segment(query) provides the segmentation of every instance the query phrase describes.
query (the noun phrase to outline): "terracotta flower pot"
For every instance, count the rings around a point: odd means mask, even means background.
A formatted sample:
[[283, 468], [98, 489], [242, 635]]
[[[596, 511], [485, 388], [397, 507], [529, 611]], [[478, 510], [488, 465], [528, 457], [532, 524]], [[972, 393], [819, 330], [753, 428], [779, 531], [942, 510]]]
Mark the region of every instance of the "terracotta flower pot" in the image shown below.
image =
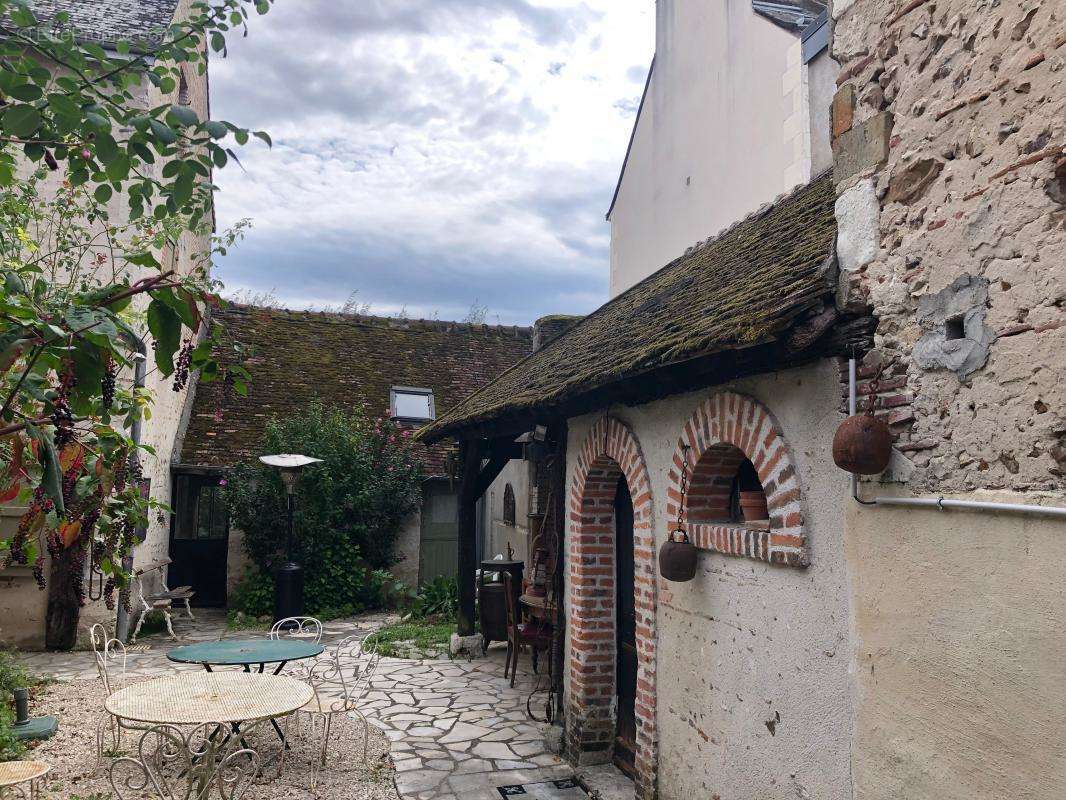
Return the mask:
[[869, 414], [856, 414], [844, 420], [838, 428], [833, 440], [832, 450], [834, 462], [843, 470], [853, 473], [868, 475], [879, 474], [888, 466], [891, 457], [893, 437], [888, 426], [884, 421]]
[[769, 516], [767, 500], [764, 492], [760, 490], [748, 491], [743, 490], [739, 492], [739, 500], [744, 522], [755, 522], [768, 520]]
[[684, 582], [694, 579], [696, 568], [696, 549], [683, 530], [677, 530], [672, 532], [670, 536], [660, 549], [659, 556], [659, 565], [660, 573], [665, 579], [676, 582]]

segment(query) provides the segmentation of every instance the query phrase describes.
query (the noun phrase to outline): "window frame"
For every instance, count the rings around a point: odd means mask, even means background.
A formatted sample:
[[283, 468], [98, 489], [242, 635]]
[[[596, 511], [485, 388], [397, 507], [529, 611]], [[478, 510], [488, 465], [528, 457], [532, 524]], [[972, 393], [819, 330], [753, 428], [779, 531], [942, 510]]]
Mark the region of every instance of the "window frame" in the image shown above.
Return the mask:
[[[390, 409], [392, 420], [408, 423], [425, 423], [434, 421], [436, 417], [435, 395], [433, 389], [424, 387], [392, 386], [390, 390]], [[411, 395], [427, 397], [430, 417], [411, 417], [398, 414], [397, 401], [398, 395]]]

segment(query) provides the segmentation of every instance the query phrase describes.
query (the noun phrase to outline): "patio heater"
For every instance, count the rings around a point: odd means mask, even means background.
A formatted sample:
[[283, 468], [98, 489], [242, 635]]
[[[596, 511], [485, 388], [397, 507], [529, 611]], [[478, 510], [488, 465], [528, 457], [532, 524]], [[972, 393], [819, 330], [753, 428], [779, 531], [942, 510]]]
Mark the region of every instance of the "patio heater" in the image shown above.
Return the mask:
[[295, 493], [297, 481], [301, 472], [306, 466], [316, 463], [321, 463], [322, 459], [293, 454], [277, 454], [279, 455], [261, 456], [259, 460], [264, 464], [278, 469], [285, 487], [287, 496], [287, 518], [286, 561], [277, 570], [275, 576], [275, 621], [299, 615], [303, 612], [303, 594], [304, 582], [301, 566], [294, 561], [293, 552]]

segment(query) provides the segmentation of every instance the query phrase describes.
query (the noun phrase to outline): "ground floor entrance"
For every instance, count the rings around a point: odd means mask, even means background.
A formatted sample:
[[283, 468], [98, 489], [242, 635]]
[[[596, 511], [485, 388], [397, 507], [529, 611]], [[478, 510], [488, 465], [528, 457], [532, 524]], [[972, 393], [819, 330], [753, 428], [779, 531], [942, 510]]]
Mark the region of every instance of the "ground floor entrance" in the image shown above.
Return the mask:
[[457, 488], [444, 481], [427, 481], [423, 486], [423, 499], [421, 517], [421, 529], [419, 553], [419, 584], [425, 584], [440, 576], [452, 578], [458, 574], [458, 499]]
[[174, 477], [174, 516], [172, 526], [169, 552], [172, 562], [169, 567], [168, 582], [170, 586], [190, 586], [195, 593], [191, 604], [203, 607], [224, 607], [227, 599], [227, 566], [229, 530], [228, 515], [218, 475], [179, 474]]

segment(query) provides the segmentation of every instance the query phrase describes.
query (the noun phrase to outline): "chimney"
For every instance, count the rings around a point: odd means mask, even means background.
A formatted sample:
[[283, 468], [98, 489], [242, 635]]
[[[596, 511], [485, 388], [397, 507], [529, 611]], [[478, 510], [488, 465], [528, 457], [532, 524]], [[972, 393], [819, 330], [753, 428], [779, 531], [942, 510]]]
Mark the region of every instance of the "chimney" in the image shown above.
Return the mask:
[[567, 331], [584, 317], [569, 315], [548, 315], [535, 320], [533, 328], [533, 351], [536, 352], [553, 340], [557, 338]]

